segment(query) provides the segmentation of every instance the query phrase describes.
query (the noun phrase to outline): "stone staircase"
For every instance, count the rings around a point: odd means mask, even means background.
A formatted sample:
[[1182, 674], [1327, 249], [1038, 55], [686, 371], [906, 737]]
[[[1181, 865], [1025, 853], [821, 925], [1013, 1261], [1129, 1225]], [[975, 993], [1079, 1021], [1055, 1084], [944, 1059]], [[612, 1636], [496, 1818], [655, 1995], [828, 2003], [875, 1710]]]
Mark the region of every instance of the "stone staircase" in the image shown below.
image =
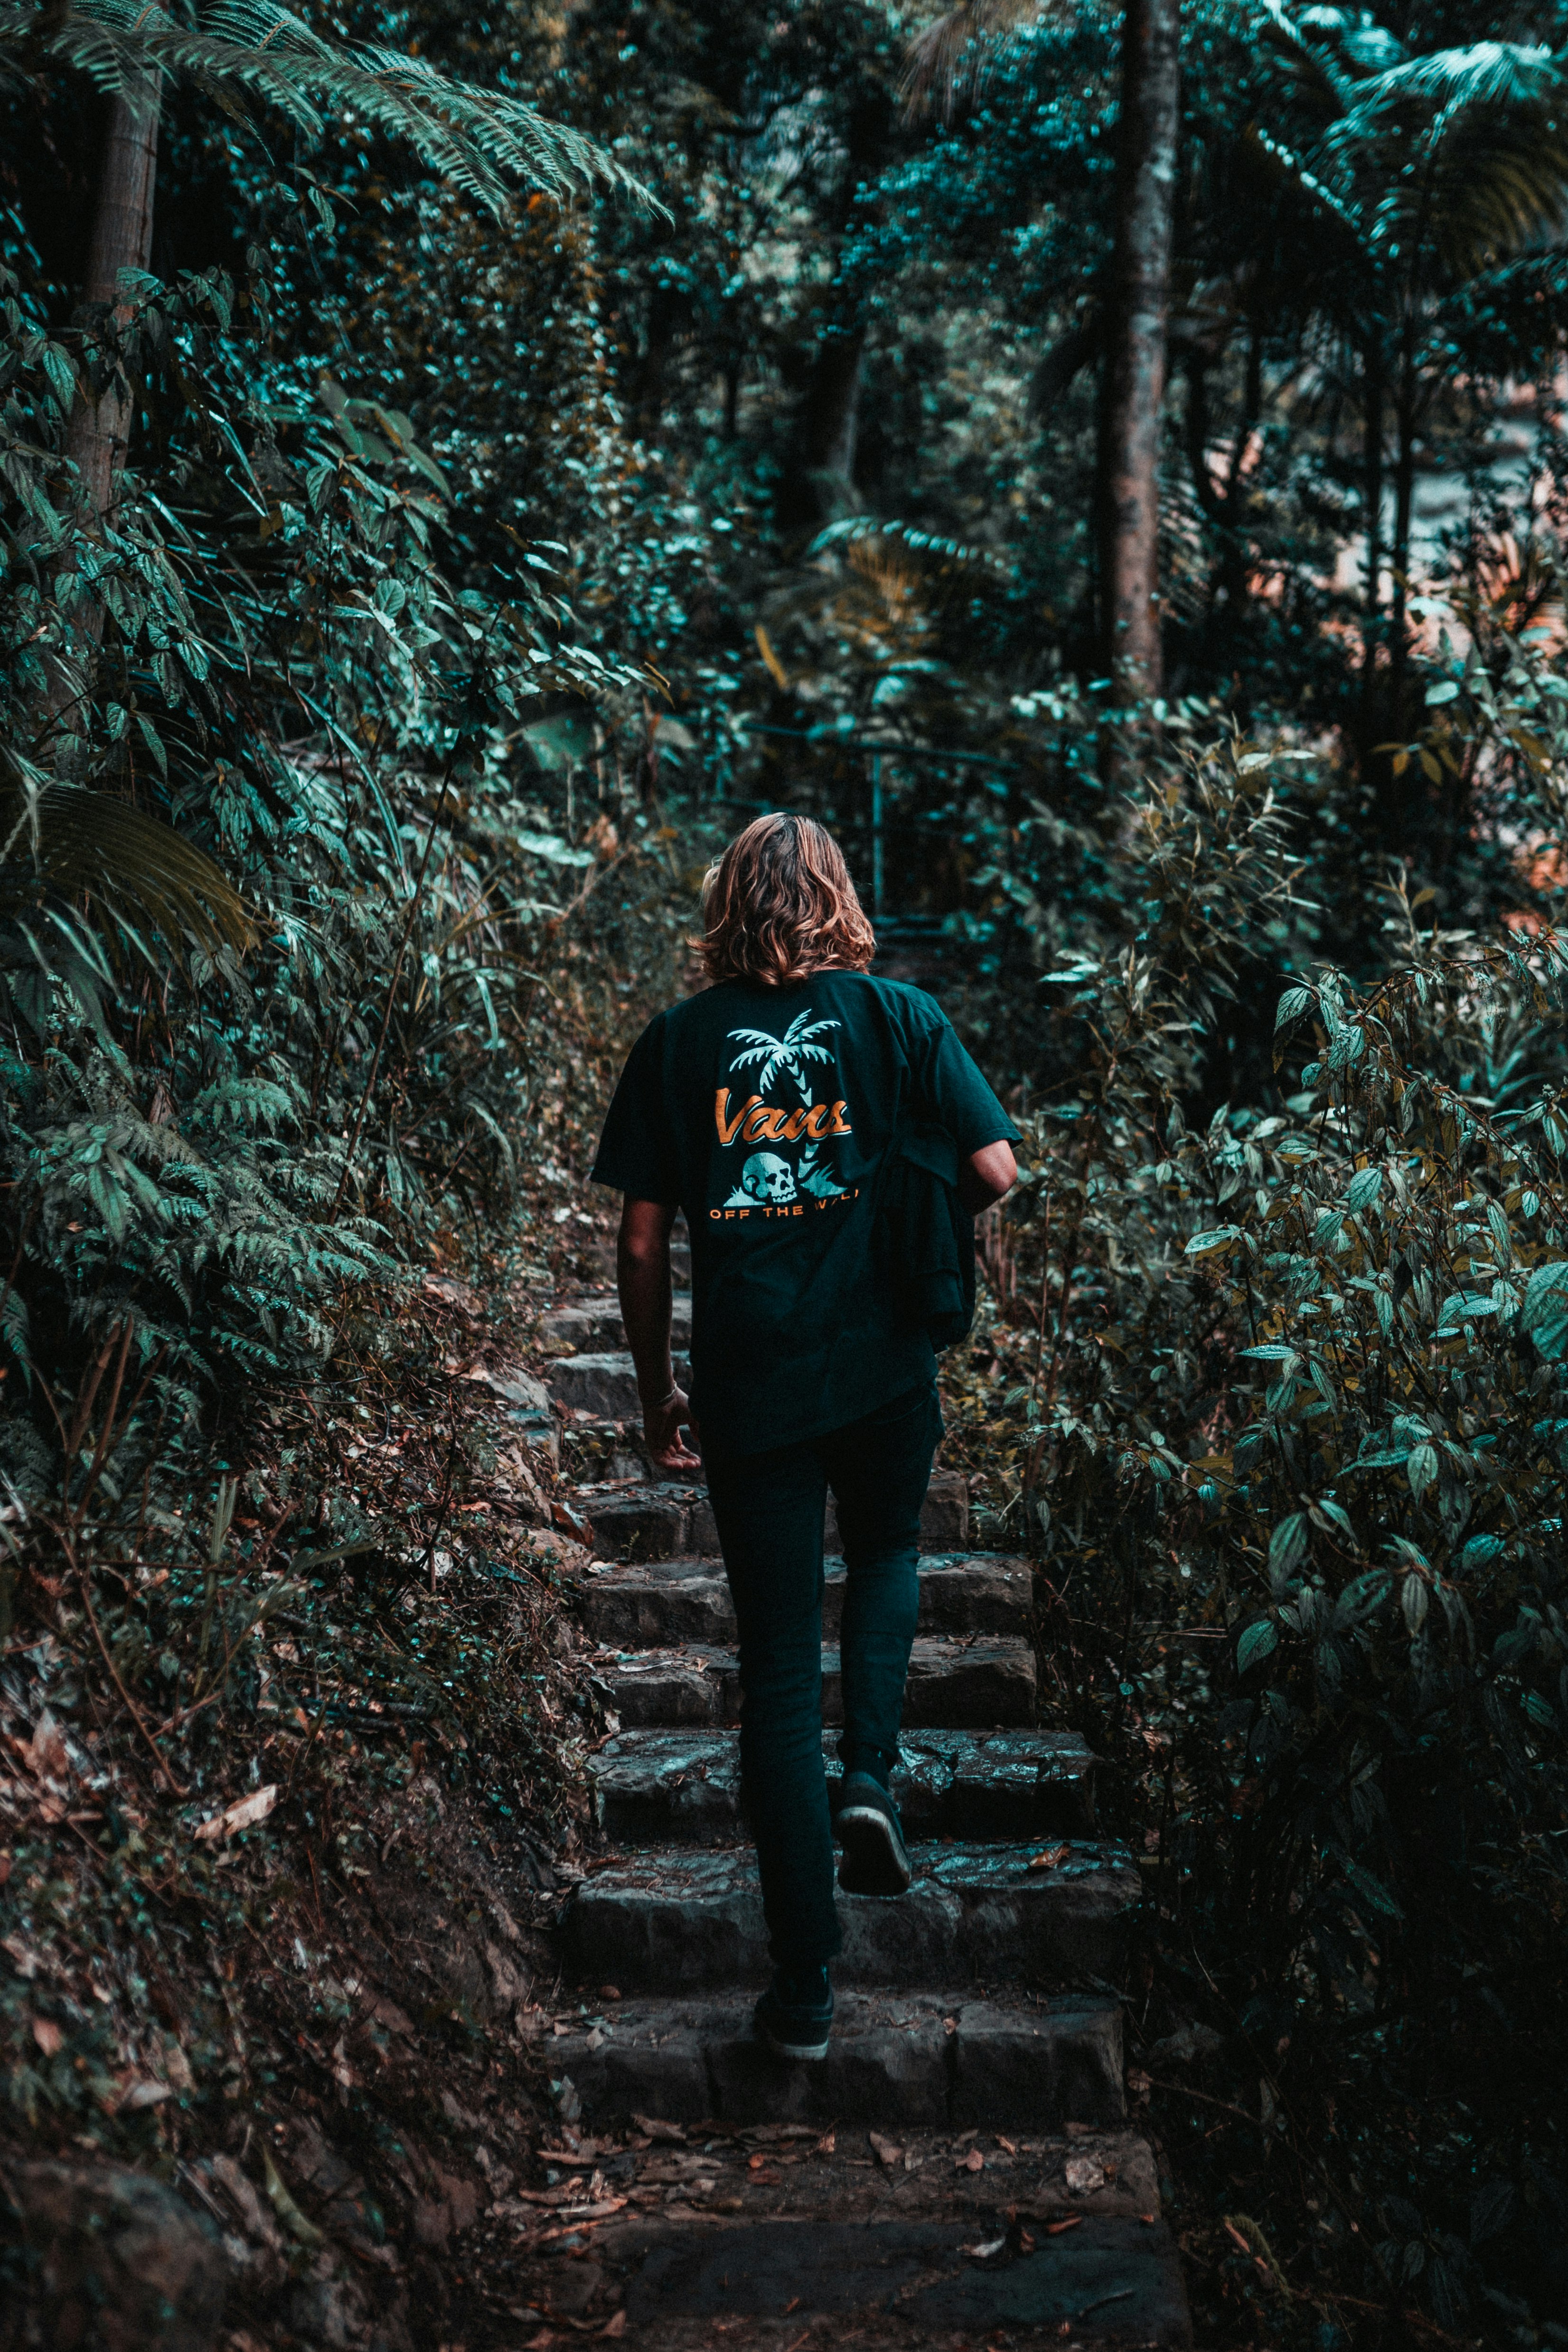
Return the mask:
[[[734, 1616], [702, 1487], [620, 1478], [578, 1495], [600, 1556], [574, 1593], [594, 1683], [614, 1729], [589, 1767], [600, 1849], [564, 1910], [560, 1956], [578, 2018], [557, 2021], [549, 2062], [568, 2144], [601, 2152], [591, 2252], [612, 2272], [628, 2341], [673, 2347], [771, 2342], [790, 2352], [820, 2329], [851, 2327], [855, 2342], [1185, 2346], [1190, 2327], [1149, 2146], [1127, 2126], [1119, 1997], [1141, 1886], [1126, 1850], [1094, 1834], [1094, 1759], [1078, 1734], [1040, 1725], [1028, 1561], [970, 1550], [963, 1482], [938, 1472], [923, 1518], [919, 1622], [894, 1792], [903, 1810], [916, 1878], [902, 1899], [839, 1896], [845, 1947], [833, 1972], [839, 2009], [827, 2061], [790, 2066], [752, 2039], [751, 2008], [769, 1972], [756, 1870], [741, 1822]], [[562, 1409], [630, 1422], [637, 1402], [612, 1296], [559, 1310], [546, 1337], [580, 1351], [553, 1366], [549, 1385]], [[836, 1721], [843, 1563], [830, 1559], [824, 1612], [823, 1721]]]

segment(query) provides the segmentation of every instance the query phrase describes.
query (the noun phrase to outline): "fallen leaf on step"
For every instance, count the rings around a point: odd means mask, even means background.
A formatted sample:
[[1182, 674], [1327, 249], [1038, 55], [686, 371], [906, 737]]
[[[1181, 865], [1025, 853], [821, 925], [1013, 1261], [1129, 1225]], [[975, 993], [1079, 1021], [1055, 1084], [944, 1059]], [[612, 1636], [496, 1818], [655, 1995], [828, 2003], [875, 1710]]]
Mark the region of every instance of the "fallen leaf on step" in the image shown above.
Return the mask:
[[1082, 2215], [1072, 2215], [1047, 2225], [1047, 2234], [1055, 2235], [1082, 2226]]
[[1032, 1870], [1052, 1870], [1071, 1858], [1071, 1849], [1070, 1844], [1062, 1843], [1038, 1853], [1030, 1857], [1029, 1867]]
[[990, 2259], [1004, 2250], [1007, 2240], [1003, 2237], [986, 2242], [961, 2246], [959, 2252], [978, 2260]]
[[685, 2145], [686, 2136], [685, 2129], [678, 2125], [633, 2112], [631, 2119], [635, 2130], [652, 2141]]
[[836, 2134], [831, 2130], [816, 2142], [814, 2153], [824, 2157], [831, 2156], [836, 2151]]
[[40, 2052], [47, 2058], [57, 2054], [64, 2042], [64, 2033], [58, 2024], [44, 2017], [35, 2017], [32, 2021], [32, 2032], [35, 2042]]
[[879, 2162], [887, 2168], [902, 2163], [904, 2153], [903, 2147], [873, 2130], [868, 2133], [868, 2140]]
[[1069, 2190], [1075, 2194], [1091, 2194], [1104, 2187], [1106, 2176], [1102, 2165], [1090, 2157], [1075, 2157], [1068, 2159], [1064, 2168], [1064, 2175]]
[[1010, 2155], [1016, 2156], [1018, 2152], [1017, 2144], [1005, 2137], [998, 2134], [997, 2137], [998, 2146]]
[[1019, 2247], [1021, 2252], [1026, 2253], [1033, 2250], [1036, 2243], [1036, 2239], [1033, 2233], [1026, 2229], [1019, 2231]]
[[599, 2332], [601, 2338], [617, 2338], [624, 2335], [626, 2325], [626, 2314], [623, 2308], [614, 2313]]
[[985, 2159], [983, 2153], [977, 2147], [971, 2147], [964, 2158], [960, 2159], [955, 2168], [966, 2170], [971, 2174], [977, 2174], [984, 2168]]

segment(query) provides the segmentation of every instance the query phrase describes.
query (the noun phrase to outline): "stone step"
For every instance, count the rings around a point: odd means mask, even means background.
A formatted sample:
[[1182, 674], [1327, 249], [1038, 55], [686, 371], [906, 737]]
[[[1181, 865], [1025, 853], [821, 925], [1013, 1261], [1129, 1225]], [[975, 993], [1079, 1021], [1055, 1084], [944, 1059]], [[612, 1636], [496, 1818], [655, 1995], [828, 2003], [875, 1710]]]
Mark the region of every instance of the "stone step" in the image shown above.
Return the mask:
[[[553, 1402], [565, 1412], [583, 1412], [597, 1420], [641, 1423], [643, 1412], [633, 1361], [628, 1351], [590, 1351], [557, 1360], [547, 1366], [547, 1384]], [[684, 1384], [689, 1380], [689, 1363], [678, 1352], [674, 1359], [674, 1377]]]
[[580, 2103], [583, 2124], [596, 2128], [642, 2114], [685, 2126], [706, 2118], [729, 2126], [774, 2122], [873, 2126], [885, 2135], [904, 2127], [1024, 2126], [1035, 2132], [1061, 2131], [1067, 2123], [1113, 2127], [1124, 2117], [1121, 2011], [1114, 2000], [1080, 1996], [1003, 2004], [958, 1991], [903, 1997], [878, 1992], [839, 1996], [827, 2059], [807, 2064], [780, 2061], [755, 2038], [753, 1998], [631, 2000], [610, 2005], [547, 2045], [544, 2054], [559, 2099], [570, 2105], [569, 2081]]
[[[716, 1560], [719, 1549], [710, 1502], [702, 1485], [648, 1481], [606, 1488], [582, 1487], [576, 1490], [575, 1504], [591, 1528], [595, 1549], [606, 1559], [642, 1563], [670, 1561], [690, 1556]], [[923, 1552], [940, 1554], [964, 1553], [969, 1541], [967, 1483], [960, 1472], [937, 1469], [933, 1474], [921, 1513], [920, 1543]], [[831, 1498], [825, 1517], [824, 1549], [830, 1556], [841, 1551], [834, 1507]]]
[[[543, 1349], [570, 1349], [575, 1351], [626, 1349], [626, 1336], [618, 1297], [613, 1290], [589, 1295], [544, 1317], [539, 1324], [539, 1341]], [[689, 1293], [676, 1294], [672, 1300], [672, 1340], [676, 1349], [689, 1348], [691, 1327], [691, 1300]]]
[[[1033, 1724], [1037, 1697], [1035, 1656], [1029, 1642], [1007, 1637], [971, 1636], [961, 1640], [919, 1637], [914, 1643], [904, 1690], [903, 1721], [906, 1727], [1002, 1727]], [[590, 1663], [591, 1681], [602, 1704], [614, 1711], [623, 1727], [734, 1725], [740, 1719], [740, 1685], [737, 1656], [734, 1651], [695, 1645], [600, 1655]], [[835, 1725], [843, 1722], [840, 1652], [825, 1646], [821, 1653], [821, 1720]]]
[[[975, 1732], [935, 1728], [904, 1732], [891, 1784], [909, 1836], [918, 1839], [947, 1837], [1017, 1842], [1040, 1837], [1086, 1835], [1092, 1832], [1094, 1758], [1078, 1733], [1061, 1730]], [[604, 1744], [588, 1765], [597, 1824], [612, 1844], [685, 1843], [701, 1845], [733, 1844], [741, 1832], [738, 1740], [733, 1732], [656, 1730], [626, 1730]], [[837, 1739], [830, 1733], [822, 1741], [831, 1773], [836, 1765]]]
[[[597, 1563], [577, 1587], [577, 1611], [590, 1635], [606, 1647], [662, 1646], [693, 1641], [724, 1645], [737, 1639], [735, 1613], [722, 1568], [710, 1559], [688, 1558], [618, 1568]], [[1026, 1559], [1000, 1555], [927, 1554], [919, 1566], [919, 1630], [925, 1633], [1026, 1634], [1032, 1604], [1033, 1571]], [[847, 1581], [843, 1560], [831, 1558], [827, 1562], [823, 1599], [823, 1633], [831, 1643], [839, 1635]]]
[[1073, 2352], [1180, 2352], [1192, 2342], [1179, 2257], [1165, 2223], [1131, 2215], [1086, 2218], [1064, 2230], [1040, 2216], [994, 2207], [983, 2220], [875, 2217], [875, 2226], [846, 2221], [831, 2208], [818, 2215], [722, 2223], [648, 2218], [592, 2246], [618, 2264], [629, 2340], [644, 2352], [684, 2352], [708, 2343], [790, 2346], [818, 2336], [861, 2347], [1067, 2346]]
[[[844, 1986], [917, 1988], [1015, 1980], [1053, 1985], [1116, 1982], [1140, 1895], [1139, 1875], [1124, 1847], [1076, 1840], [1063, 1845], [927, 1843], [911, 1847], [915, 1883], [898, 1899], [839, 1895], [838, 1910], [844, 1940], [834, 1979]], [[562, 1927], [567, 1962], [577, 1981], [643, 1991], [681, 1991], [767, 1982], [770, 1967], [755, 1863], [750, 1849], [706, 1850], [669, 1846], [614, 1858], [579, 1885], [564, 1909]]]

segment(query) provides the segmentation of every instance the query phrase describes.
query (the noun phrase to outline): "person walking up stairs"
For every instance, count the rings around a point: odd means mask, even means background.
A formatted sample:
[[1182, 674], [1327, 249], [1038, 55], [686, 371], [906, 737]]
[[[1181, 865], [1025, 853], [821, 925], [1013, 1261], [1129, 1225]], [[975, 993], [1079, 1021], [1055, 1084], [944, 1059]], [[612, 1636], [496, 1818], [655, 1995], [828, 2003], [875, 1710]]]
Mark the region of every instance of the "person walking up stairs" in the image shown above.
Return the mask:
[[[973, 1305], [972, 1215], [1012, 1184], [1016, 1130], [931, 997], [865, 973], [875, 944], [834, 843], [809, 819], [762, 817], [731, 844], [706, 888], [707, 991], [657, 1018], [630, 1056], [593, 1173], [622, 1192], [619, 1295], [649, 1456], [664, 1481], [653, 1496], [593, 1518], [602, 1561], [579, 1591], [602, 1697], [622, 1727], [593, 1760], [594, 1814], [610, 1850], [567, 1906], [562, 1963], [595, 2004], [550, 2050], [567, 2170], [616, 2126], [630, 2138], [591, 2178], [594, 2263], [614, 2266], [615, 2331], [657, 2345], [806, 2339], [819, 2325], [904, 2341], [1184, 2344], [1186, 2306], [1147, 2146], [1125, 2130], [1118, 1982], [1139, 1891], [1128, 1856], [1093, 1838], [1093, 1759], [1076, 1735], [1039, 1727], [1028, 1563], [967, 1551], [967, 1507], [930, 1475], [940, 1430], [934, 1350], [967, 1330]], [[691, 1229], [690, 1396], [674, 1378], [669, 1238], [678, 1211]]]

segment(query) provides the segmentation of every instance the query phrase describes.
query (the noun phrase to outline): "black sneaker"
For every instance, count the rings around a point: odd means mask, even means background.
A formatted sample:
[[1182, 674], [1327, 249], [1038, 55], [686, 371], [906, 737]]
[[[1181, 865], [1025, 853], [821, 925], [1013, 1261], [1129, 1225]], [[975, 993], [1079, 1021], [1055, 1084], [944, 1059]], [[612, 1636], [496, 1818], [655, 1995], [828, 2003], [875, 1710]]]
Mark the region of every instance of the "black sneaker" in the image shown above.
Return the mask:
[[899, 1813], [886, 1790], [870, 1773], [852, 1771], [844, 1775], [834, 1824], [842, 1849], [839, 1868], [839, 1885], [845, 1893], [893, 1896], [904, 1894], [911, 1884], [913, 1873], [904, 1841]]
[[757, 2002], [754, 2016], [757, 2033], [778, 2055], [793, 2060], [821, 2061], [827, 2055], [834, 2003], [826, 1967], [800, 1977], [777, 1969], [770, 1989]]

